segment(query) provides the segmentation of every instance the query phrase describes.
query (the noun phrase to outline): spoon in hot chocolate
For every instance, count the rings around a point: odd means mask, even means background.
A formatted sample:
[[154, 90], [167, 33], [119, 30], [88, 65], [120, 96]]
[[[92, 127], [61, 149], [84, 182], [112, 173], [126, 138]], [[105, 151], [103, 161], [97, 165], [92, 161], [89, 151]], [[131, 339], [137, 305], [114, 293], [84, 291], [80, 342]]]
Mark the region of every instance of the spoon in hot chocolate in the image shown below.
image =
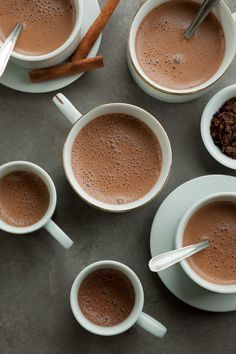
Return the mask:
[[209, 242], [210, 241], [206, 240], [205, 241], [192, 245], [191, 245], [181, 248], [168, 252], [159, 255], [155, 257], [150, 260], [149, 265], [150, 270], [154, 272], [158, 272], [167, 268], [187, 258], [200, 251], [201, 251], [209, 246]]
[[12, 51], [13, 51], [21, 31], [23, 29], [23, 25], [19, 23], [17, 23], [13, 30], [5, 41], [2, 45], [0, 49], [0, 77], [1, 77], [6, 67], [11, 55]]
[[205, 0], [201, 6], [197, 14], [191, 23], [187, 30], [184, 34], [184, 37], [189, 40], [206, 17], [209, 13], [216, 5], [219, 1], [220, 0]]

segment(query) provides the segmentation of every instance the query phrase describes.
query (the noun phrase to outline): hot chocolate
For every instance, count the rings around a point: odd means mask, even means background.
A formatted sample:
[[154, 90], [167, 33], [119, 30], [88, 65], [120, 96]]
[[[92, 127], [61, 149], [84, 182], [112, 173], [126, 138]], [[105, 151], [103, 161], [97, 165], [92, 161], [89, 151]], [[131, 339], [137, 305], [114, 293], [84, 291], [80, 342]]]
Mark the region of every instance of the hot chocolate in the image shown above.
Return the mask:
[[0, 40], [4, 41], [12, 30], [17, 22], [23, 23], [24, 27], [15, 48], [17, 52], [28, 55], [41, 55], [52, 51], [60, 47], [65, 42], [72, 32], [75, 22], [75, 6], [72, 0], [7, 0], [0, 0]]
[[199, 85], [210, 79], [216, 72], [220, 66], [223, 60], [225, 49], [225, 39], [222, 27], [220, 23], [214, 14], [211, 12], [190, 40], [185, 39], [184, 33], [199, 9], [200, 5], [193, 1], [183, 0], [171, 0], [159, 6], [150, 12], [143, 20], [137, 32], [136, 41], [136, 52], [139, 63], [145, 74], [154, 82], [167, 88], [176, 89], [188, 89]]
[[236, 204], [229, 202], [215, 202], [203, 207], [192, 216], [185, 229], [183, 242], [184, 246], [202, 241], [206, 239], [210, 240], [210, 246], [206, 249], [189, 258], [189, 263], [195, 272], [208, 281], [219, 284], [236, 284]]
[[152, 189], [158, 179], [162, 165], [162, 153], [160, 145], [156, 137], [149, 127], [135, 118], [124, 114], [110, 114], [96, 118], [85, 126], [79, 133], [74, 142], [72, 150], [72, 167], [76, 178], [83, 189], [89, 194], [98, 200], [112, 204], [123, 204], [132, 202], [142, 197]]
[[15, 227], [26, 227], [34, 224], [37, 222], [43, 217], [47, 210], [49, 205], [49, 192], [44, 182], [36, 175], [28, 172], [18, 171], [20, 172], [13, 172], [0, 179], [0, 219], [4, 222]]
[[78, 295], [78, 300], [81, 311], [86, 318], [95, 324], [101, 326], [114, 326], [124, 321], [130, 314], [134, 306], [135, 300], [135, 294], [133, 286], [129, 279], [122, 273], [114, 269], [100, 269], [93, 272], [84, 279], [80, 287]]

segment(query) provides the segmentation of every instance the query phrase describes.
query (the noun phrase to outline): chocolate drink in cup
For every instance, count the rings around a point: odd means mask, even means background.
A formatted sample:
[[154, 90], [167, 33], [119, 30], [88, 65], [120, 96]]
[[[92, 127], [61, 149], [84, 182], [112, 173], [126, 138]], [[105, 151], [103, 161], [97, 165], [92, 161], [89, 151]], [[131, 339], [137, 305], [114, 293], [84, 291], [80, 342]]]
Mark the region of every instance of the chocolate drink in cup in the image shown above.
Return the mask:
[[128, 278], [118, 270], [112, 269], [100, 269], [91, 273], [85, 278], [81, 284], [78, 295], [78, 300], [80, 308], [85, 317], [96, 325], [109, 327], [110, 326], [114, 326], [124, 321], [130, 314], [134, 306], [135, 300], [135, 292], [132, 284]]
[[162, 152], [159, 142], [154, 134], [148, 126], [135, 118], [124, 114], [108, 114], [103, 116], [98, 117], [86, 125], [77, 136], [72, 147], [72, 167], [75, 176], [82, 188], [89, 194], [98, 200], [112, 204], [124, 204], [132, 202], [142, 197], [150, 191], [157, 181], [162, 167]]
[[47, 211], [49, 204], [49, 192], [46, 185], [39, 177], [32, 173], [21, 171], [16, 171], [8, 174], [0, 179], [0, 219], [7, 224], [16, 227], [27, 227], [35, 224], [44, 216]]
[[210, 13], [189, 41], [184, 37], [184, 33], [199, 9], [199, 4], [191, 0], [170, 0], [152, 10], [143, 20], [138, 29], [136, 39], [136, 52], [139, 64], [146, 75], [155, 83], [167, 88], [179, 90], [192, 88], [200, 85], [209, 80], [217, 71], [223, 60], [225, 52], [225, 39], [223, 29], [220, 23], [214, 14]]
[[183, 240], [183, 245], [185, 246], [199, 242], [208, 239], [210, 243], [209, 247], [203, 251], [196, 254], [188, 259], [188, 261], [193, 270], [203, 278], [210, 282], [217, 284], [222, 284], [227, 285], [236, 284], [236, 204], [232, 202], [223, 202], [219, 201], [208, 204], [197, 211], [190, 219], [185, 228]]
[[15, 47], [15, 51], [27, 55], [42, 55], [55, 50], [61, 46], [67, 39], [70, 35], [74, 27], [75, 21], [75, 6], [73, 0], [33, 0], [29, 1], [25, 0], [9, 0], [5, 1], [0, 1], [0, 40], [4, 41], [12, 30], [12, 29], [18, 21], [23, 24], [24, 28]]

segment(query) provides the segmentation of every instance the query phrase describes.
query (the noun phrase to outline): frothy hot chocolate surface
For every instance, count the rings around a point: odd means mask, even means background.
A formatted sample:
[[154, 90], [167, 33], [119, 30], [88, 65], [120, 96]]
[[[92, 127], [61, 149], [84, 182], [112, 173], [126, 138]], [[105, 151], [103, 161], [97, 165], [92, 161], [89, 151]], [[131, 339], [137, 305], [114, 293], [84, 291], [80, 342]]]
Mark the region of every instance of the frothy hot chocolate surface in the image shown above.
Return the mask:
[[149, 192], [156, 182], [159, 176], [162, 164], [162, 153], [160, 145], [156, 137], [147, 125], [130, 116], [119, 114], [111, 114], [96, 118], [85, 126], [79, 133], [74, 142], [72, 150], [72, 168], [77, 179], [82, 188], [89, 194], [98, 200], [112, 204], [122, 204], [134, 201], [142, 197]]
[[42, 218], [48, 209], [49, 201], [49, 192], [44, 182], [36, 175], [28, 172], [18, 171], [20, 172], [14, 172], [7, 175], [0, 179], [0, 219], [10, 225], [17, 227], [26, 227], [34, 224]]
[[58, 48], [67, 40], [73, 29], [75, 22], [75, 6], [72, 0], [0, 0], [0, 38], [3, 42], [15, 26], [16, 22], [20, 22], [25, 26], [21, 34], [15, 48], [16, 51], [27, 55], [41, 55], [52, 51]]
[[93, 272], [86, 277], [82, 283], [79, 290], [78, 299], [79, 305], [82, 312], [87, 319], [99, 326], [114, 326], [124, 321], [128, 317], [132, 310], [135, 302], [135, 294], [133, 286], [129, 279], [122, 273], [114, 269], [102, 269]]
[[184, 246], [202, 241], [206, 239], [210, 240], [210, 246], [206, 249], [189, 258], [189, 262], [192, 268], [202, 277], [211, 282], [221, 284], [236, 284], [236, 205], [232, 203], [221, 202], [217, 202], [201, 208], [197, 213], [193, 215], [186, 227], [184, 235]]
[[225, 40], [223, 30], [221, 25], [213, 13], [210, 13], [190, 40], [185, 39], [183, 35], [194, 17], [200, 6], [193, 1], [183, 0], [172, 0], [161, 5], [150, 12], [144, 19], [137, 32], [136, 41], [136, 50], [138, 61], [143, 70], [148, 77], [156, 83], [168, 88], [177, 89], [188, 89], [199, 85], [207, 81], [214, 75], [221, 64], [224, 56], [225, 46]]

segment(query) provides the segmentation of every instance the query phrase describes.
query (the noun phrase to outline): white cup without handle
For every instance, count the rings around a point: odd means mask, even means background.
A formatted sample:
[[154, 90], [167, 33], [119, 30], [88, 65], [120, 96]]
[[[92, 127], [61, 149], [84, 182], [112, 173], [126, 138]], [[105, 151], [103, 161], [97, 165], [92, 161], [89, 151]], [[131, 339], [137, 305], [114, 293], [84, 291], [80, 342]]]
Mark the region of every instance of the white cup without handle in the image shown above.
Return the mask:
[[[107, 260], [94, 263], [82, 270], [76, 278], [71, 288], [70, 299], [71, 308], [75, 318], [85, 329], [95, 334], [103, 336], [109, 336], [121, 334], [129, 329], [134, 325], [137, 324], [155, 336], [161, 338], [165, 335], [167, 330], [166, 327], [156, 320], [142, 311], [144, 303], [144, 294], [142, 285], [136, 274], [127, 266], [119, 262]], [[78, 294], [81, 283], [91, 272], [98, 270], [99, 269], [114, 269], [119, 271], [128, 277], [132, 284], [135, 292], [135, 301], [133, 309], [128, 318], [119, 324], [111, 327], [99, 326], [93, 323], [86, 318], [81, 311], [78, 300]]]
[[50, 176], [40, 167], [30, 162], [24, 161], [13, 161], [0, 166], [0, 179], [6, 175], [13, 172], [19, 171], [23, 171], [32, 173], [38, 176], [44, 182], [48, 189], [50, 199], [49, 204], [47, 211], [43, 217], [36, 223], [30, 226], [24, 227], [16, 227], [8, 224], [4, 222], [0, 219], [0, 229], [9, 233], [16, 234], [26, 234], [31, 233], [41, 228], [45, 228], [64, 248], [68, 249], [72, 246], [73, 242], [51, 219], [56, 207], [57, 197], [56, 189], [54, 184]]
[[[230, 192], [222, 192], [211, 194], [199, 200], [188, 209], [187, 210], [180, 221], [176, 232], [175, 245], [177, 249], [183, 247], [183, 242], [185, 229], [192, 216], [198, 212], [202, 208], [208, 205], [220, 202], [226, 203], [230, 202], [236, 204], [236, 193]], [[205, 279], [196, 272], [191, 266], [188, 260], [184, 260], [179, 263], [185, 272], [195, 283], [204, 288], [211, 291], [218, 293], [229, 294], [236, 293], [236, 284], [220, 284], [211, 282]], [[209, 247], [213, 247], [211, 244]]]
[[[64, 170], [67, 178], [72, 187], [78, 195], [88, 203], [100, 209], [111, 212], [123, 212], [132, 210], [140, 207], [146, 204], [159, 195], [167, 181], [170, 173], [172, 162], [172, 151], [168, 136], [163, 128], [156, 118], [146, 111], [138, 107], [129, 104], [119, 103], [106, 104], [98, 107], [83, 115], [81, 114], [63, 94], [59, 93], [53, 98], [53, 101], [59, 110], [69, 119], [73, 126], [65, 142], [63, 153], [63, 160]], [[73, 171], [71, 161], [71, 156], [73, 144], [75, 139], [79, 133], [84, 127], [86, 125], [94, 119], [107, 114], [114, 114], [112, 113], [124, 114], [132, 116], [144, 123], [149, 127], [157, 138], [160, 144], [162, 152], [162, 165], [159, 177], [151, 190], [143, 197], [133, 202], [125, 204], [110, 204], [97, 200], [84, 191], [78, 182]]]
[[[235, 27], [236, 21], [236, 14], [233, 15], [223, 0], [219, 1], [215, 7], [213, 12], [221, 23], [225, 36], [225, 54], [222, 62], [216, 73], [208, 80], [200, 85], [192, 88], [180, 90], [167, 88], [156, 83], [148, 77], [140, 66], [136, 53], [136, 37], [139, 26], [147, 14], [155, 8], [170, 0], [146, 0], [141, 6], [139, 10], [136, 14], [132, 23], [129, 36], [127, 55], [128, 64], [131, 74], [138, 85], [147, 93], [157, 99], [168, 102], [178, 103], [190, 101], [199, 97], [203, 94], [218, 80], [219, 80], [229, 67], [234, 58], [236, 50], [236, 31]], [[202, 3], [202, 0], [196, 0], [197, 2]]]
[[53, 66], [59, 64], [67, 59], [71, 56], [78, 46], [81, 39], [81, 29], [83, 20], [84, 10], [83, 12], [84, 0], [73, 0], [75, 8], [75, 22], [74, 27], [71, 33], [65, 42], [58, 48], [48, 53], [40, 55], [33, 55], [25, 54], [15, 51], [14, 50], [11, 56], [11, 61], [20, 66], [30, 68], [43, 68]]

